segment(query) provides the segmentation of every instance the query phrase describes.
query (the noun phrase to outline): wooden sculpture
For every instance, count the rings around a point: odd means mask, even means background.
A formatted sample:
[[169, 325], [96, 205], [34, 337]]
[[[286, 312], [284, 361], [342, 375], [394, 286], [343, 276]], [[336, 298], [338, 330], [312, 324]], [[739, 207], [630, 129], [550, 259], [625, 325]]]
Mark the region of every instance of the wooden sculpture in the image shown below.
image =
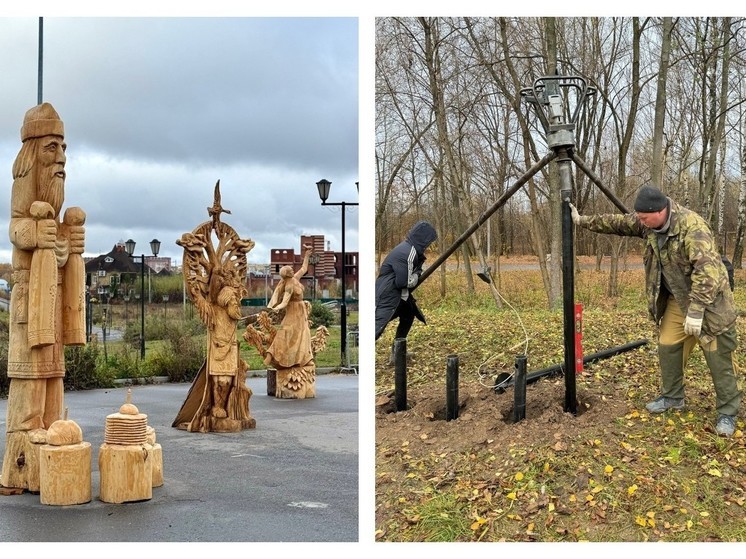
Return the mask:
[[[234, 229], [220, 220], [220, 213], [231, 213], [221, 207], [219, 181], [215, 185], [214, 205], [208, 208], [208, 214], [212, 219], [199, 225], [192, 233], [185, 233], [176, 243], [184, 249], [183, 271], [188, 293], [207, 328], [207, 357], [192, 385], [186, 399], [173, 423], [174, 427], [194, 432], [234, 432], [255, 427], [256, 421], [250, 416], [249, 401], [252, 393], [246, 384], [247, 364], [240, 358], [236, 324], [241, 317], [240, 300], [248, 294], [243, 282], [247, 271], [247, 253], [256, 245], [252, 240], [239, 238]], [[217, 247], [213, 243], [213, 236], [217, 241]]]
[[299, 399], [315, 397], [315, 353], [325, 346], [328, 331], [322, 326], [317, 331], [312, 345], [309, 320], [310, 304], [303, 299], [304, 288], [299, 279], [305, 275], [312, 250], [307, 244], [304, 248], [304, 256], [301, 268], [294, 274], [292, 266], [283, 266], [280, 270], [281, 279], [276, 288], [268, 305], [270, 312], [274, 314], [285, 311], [279, 328], [275, 327], [266, 311], [262, 311], [256, 321], [260, 328], [249, 323], [243, 335], [244, 339], [258, 350], [266, 365], [275, 369], [275, 378], [273, 394], [276, 398]]
[[10, 325], [7, 372], [10, 382], [7, 410], [6, 444], [0, 476], [0, 487], [40, 492], [39, 467], [39, 447], [47, 442], [47, 429], [62, 416], [64, 393], [64, 345], [85, 345], [84, 268], [82, 264], [85, 232], [85, 213], [79, 208], [69, 208], [62, 219], [66, 161], [63, 123], [50, 103], [42, 103], [26, 112], [21, 130], [22, 145], [12, 168], [13, 179], [9, 233], [12, 246], [13, 286], [10, 309]]
[[105, 426], [104, 443], [100, 446], [98, 459], [100, 475], [100, 500], [109, 503], [120, 503], [147, 500], [152, 499], [153, 478], [153, 461], [152, 446], [148, 441], [147, 415], [140, 412], [132, 402], [131, 389], [128, 389], [125, 403], [120, 407], [119, 412], [107, 416]]
[[91, 502], [91, 484], [92, 480], [91, 463], [91, 444], [83, 440], [82, 431], [78, 424], [68, 418], [66, 408], [64, 418], [53, 423], [47, 431], [47, 444], [40, 447], [40, 500], [42, 504], [55, 505], [73, 505]]

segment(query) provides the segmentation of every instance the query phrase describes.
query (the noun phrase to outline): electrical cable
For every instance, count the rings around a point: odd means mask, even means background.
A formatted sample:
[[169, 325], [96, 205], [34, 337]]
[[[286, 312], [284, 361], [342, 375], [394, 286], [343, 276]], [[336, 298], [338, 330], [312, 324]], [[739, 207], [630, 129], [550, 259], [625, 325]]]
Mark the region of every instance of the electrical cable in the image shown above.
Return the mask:
[[[499, 297], [511, 310], [515, 315], [524, 335], [524, 340], [502, 352], [489, 357], [479, 366], [478, 370], [479, 384], [488, 388], [498, 388], [508, 383], [513, 377], [515, 373], [515, 369], [509, 373], [507, 377], [503, 379], [499, 385], [494, 383], [490, 385], [485, 383], [484, 380], [490, 378], [490, 374], [484, 371], [484, 367], [489, 363], [501, 357], [506, 353], [515, 349], [524, 344], [523, 355], [528, 355], [529, 336], [521, 318], [520, 314], [502, 295], [495, 286], [494, 290]], [[490, 285], [494, 287], [494, 283], [490, 273]]]

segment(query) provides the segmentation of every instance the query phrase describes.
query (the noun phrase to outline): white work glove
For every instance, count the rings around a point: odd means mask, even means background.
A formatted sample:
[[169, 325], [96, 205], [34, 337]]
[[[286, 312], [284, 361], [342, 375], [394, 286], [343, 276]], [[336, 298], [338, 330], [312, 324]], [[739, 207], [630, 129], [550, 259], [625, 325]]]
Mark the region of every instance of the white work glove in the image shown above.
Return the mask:
[[687, 314], [685, 321], [683, 325], [685, 334], [691, 336], [700, 337], [702, 328], [703, 318], [697, 318]]
[[572, 220], [574, 224], [578, 225], [580, 220], [580, 215], [576, 207], [571, 203], [569, 203], [569, 206], [571, 210], [571, 214]]

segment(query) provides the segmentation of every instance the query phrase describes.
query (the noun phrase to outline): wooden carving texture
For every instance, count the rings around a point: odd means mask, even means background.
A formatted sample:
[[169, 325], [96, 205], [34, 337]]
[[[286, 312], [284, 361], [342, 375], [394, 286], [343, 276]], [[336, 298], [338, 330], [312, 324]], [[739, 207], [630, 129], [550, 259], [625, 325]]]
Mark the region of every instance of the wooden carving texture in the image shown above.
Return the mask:
[[215, 187], [214, 205], [207, 210], [211, 220], [201, 224], [190, 233], [185, 233], [176, 243], [184, 249], [183, 272], [188, 294], [207, 330], [207, 357], [190, 390], [172, 426], [194, 432], [233, 432], [255, 427], [255, 420], [250, 416], [249, 405], [251, 391], [246, 384], [247, 364], [240, 358], [237, 325], [241, 318], [240, 301], [248, 294], [244, 282], [247, 270], [247, 253], [256, 245], [252, 240], [240, 238], [234, 229], [220, 220], [221, 213], [231, 213], [221, 207], [219, 181]]

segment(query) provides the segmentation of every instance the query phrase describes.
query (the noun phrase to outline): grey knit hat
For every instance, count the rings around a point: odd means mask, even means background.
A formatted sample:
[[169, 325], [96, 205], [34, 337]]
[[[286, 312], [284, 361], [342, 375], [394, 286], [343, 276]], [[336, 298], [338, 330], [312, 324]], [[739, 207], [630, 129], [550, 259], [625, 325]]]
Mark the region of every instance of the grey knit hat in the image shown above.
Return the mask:
[[649, 213], [657, 212], [665, 208], [668, 203], [668, 199], [661, 191], [654, 187], [649, 185], [644, 185], [639, 191], [634, 204], [634, 209], [636, 212]]

